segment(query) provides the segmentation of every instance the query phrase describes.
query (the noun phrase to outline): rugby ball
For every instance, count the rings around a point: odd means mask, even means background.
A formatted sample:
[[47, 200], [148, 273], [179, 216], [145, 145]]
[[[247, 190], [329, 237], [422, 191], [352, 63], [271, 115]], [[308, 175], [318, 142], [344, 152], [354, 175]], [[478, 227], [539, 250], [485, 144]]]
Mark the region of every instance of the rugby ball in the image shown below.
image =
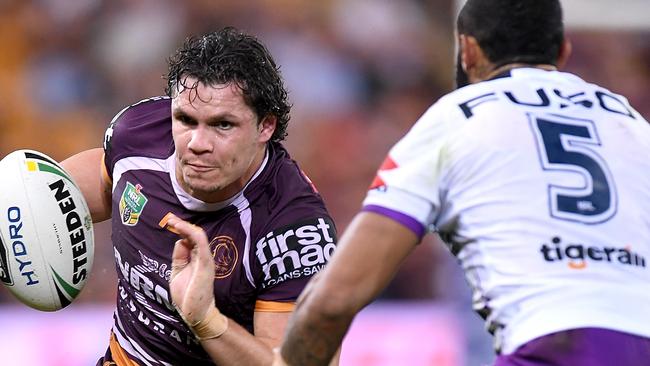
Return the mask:
[[51, 158], [40, 152], [29, 150], [17, 150], [4, 157], [0, 163], [0, 281], [23, 303], [38, 310], [53, 311], [66, 307], [78, 296], [90, 274], [94, 255], [93, 226], [89, 209], [82, 193], [69, 174]]

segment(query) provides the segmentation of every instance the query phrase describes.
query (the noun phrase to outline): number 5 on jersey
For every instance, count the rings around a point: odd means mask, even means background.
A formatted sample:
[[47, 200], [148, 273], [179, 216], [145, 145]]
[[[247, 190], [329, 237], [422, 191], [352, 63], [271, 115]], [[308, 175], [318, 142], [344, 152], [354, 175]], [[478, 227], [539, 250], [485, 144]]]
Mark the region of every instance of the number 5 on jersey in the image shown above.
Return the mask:
[[616, 214], [617, 198], [614, 181], [606, 162], [598, 152], [601, 144], [594, 122], [589, 120], [575, 119], [556, 115], [543, 117], [530, 115], [530, 120], [536, 139], [542, 167], [546, 171], [561, 171], [574, 174], [580, 174], [584, 179], [584, 185], [568, 186], [549, 184], [548, 189], [550, 212], [551, 216], [558, 219], [581, 222], [585, 224], [596, 224], [604, 222], [612, 218]]

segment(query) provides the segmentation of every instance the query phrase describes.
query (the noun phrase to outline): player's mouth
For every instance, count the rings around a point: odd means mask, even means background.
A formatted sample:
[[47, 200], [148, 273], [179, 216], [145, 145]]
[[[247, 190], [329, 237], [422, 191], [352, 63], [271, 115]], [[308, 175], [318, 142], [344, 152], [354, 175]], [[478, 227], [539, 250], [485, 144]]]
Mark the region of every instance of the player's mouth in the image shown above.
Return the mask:
[[188, 167], [192, 170], [199, 173], [208, 172], [213, 170], [217, 168], [214, 166], [201, 164], [199, 163], [187, 163], [184, 165]]

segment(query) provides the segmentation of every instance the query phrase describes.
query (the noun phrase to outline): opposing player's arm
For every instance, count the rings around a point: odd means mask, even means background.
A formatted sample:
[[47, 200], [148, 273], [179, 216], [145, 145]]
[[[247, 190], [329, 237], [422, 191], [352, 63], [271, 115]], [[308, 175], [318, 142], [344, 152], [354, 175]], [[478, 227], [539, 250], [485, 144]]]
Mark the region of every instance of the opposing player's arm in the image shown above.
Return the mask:
[[80, 188], [89, 207], [94, 222], [98, 222], [103, 221], [111, 217], [111, 187], [105, 172], [103, 172], [103, 150], [100, 148], [95, 148], [78, 153], [62, 161], [61, 164], [66, 171], [71, 175]]
[[[385, 287], [392, 278], [403, 261], [420, 240], [415, 233], [398, 222], [378, 214], [367, 212], [362, 212], [356, 216], [340, 240], [337, 251], [326, 268], [315, 278], [309, 284], [299, 299], [294, 314], [289, 323], [286, 337], [280, 353], [288, 365], [328, 365], [340, 344], [355, 314], [377, 296]], [[283, 365], [282, 360], [276, 359], [276, 365]]]

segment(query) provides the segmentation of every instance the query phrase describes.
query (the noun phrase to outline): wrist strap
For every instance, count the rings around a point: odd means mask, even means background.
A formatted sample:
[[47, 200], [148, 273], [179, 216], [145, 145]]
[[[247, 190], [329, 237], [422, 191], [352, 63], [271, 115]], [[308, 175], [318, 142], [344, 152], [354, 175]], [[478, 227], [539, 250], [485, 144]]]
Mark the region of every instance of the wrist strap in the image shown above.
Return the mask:
[[186, 323], [192, 331], [197, 339], [200, 341], [217, 338], [223, 335], [228, 329], [228, 318], [221, 313], [216, 307], [212, 306], [208, 311], [204, 319], [191, 324], [186, 321]]

